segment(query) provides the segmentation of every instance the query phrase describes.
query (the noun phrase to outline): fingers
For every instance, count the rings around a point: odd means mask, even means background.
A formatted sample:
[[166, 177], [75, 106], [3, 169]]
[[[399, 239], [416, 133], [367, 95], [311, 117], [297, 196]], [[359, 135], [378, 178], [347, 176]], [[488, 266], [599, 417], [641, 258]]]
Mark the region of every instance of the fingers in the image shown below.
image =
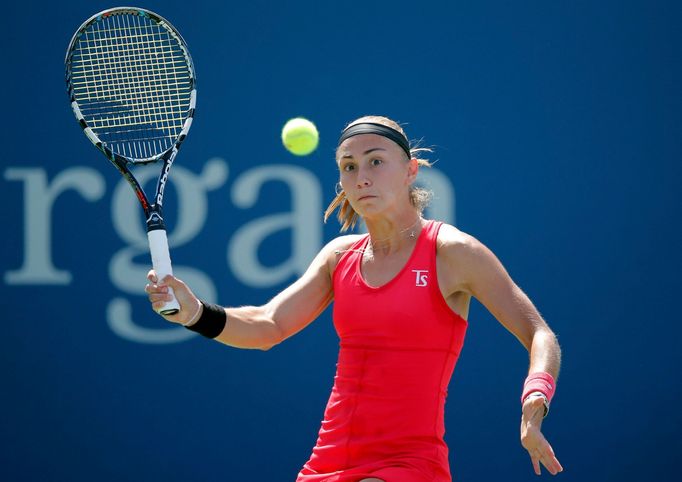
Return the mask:
[[[170, 288], [169, 285], [163, 284], [150, 283], [145, 286], [145, 291], [151, 304], [152, 310], [158, 313], [165, 307], [167, 303], [176, 299], [170, 292]], [[169, 321], [178, 322], [175, 315], [161, 315]]]
[[556, 457], [551, 447], [548, 443], [545, 447], [540, 448], [529, 451], [534, 471], [536, 475], [541, 475], [541, 469], [540, 464], [546, 468], [552, 475], [556, 475], [564, 470], [562, 466]]
[[[200, 313], [201, 305], [200, 301], [183, 281], [170, 275], [165, 276], [163, 279], [159, 280], [154, 270], [149, 270], [147, 277], [149, 282], [145, 287], [145, 291], [151, 304], [151, 308], [158, 313], [170, 301], [176, 300], [180, 306], [180, 311], [172, 315], [162, 315], [163, 318], [170, 322], [184, 324], [192, 320], [194, 314]], [[174, 296], [170, 292], [174, 292]]]
[[152, 307], [156, 310], [161, 308], [167, 301], [172, 301], [173, 297], [169, 294], [169, 290], [168, 286], [164, 285], [160, 285], [155, 283], [150, 283], [145, 286], [145, 292], [147, 293], [149, 301], [152, 303]]
[[535, 407], [530, 406], [530, 402], [526, 402], [522, 419], [521, 430], [521, 441], [522, 445], [528, 452], [531, 459], [534, 471], [539, 476], [541, 472], [541, 465], [554, 476], [564, 470], [557, 458], [551, 446], [542, 433], [539, 428], [541, 420], [536, 423], [535, 414], [531, 414]]
[[551, 446], [548, 443], [546, 447], [541, 456], [540, 461], [552, 475], [557, 475], [558, 473], [563, 471], [563, 468], [558, 460], [555, 455]]
[[147, 274], [147, 278], [151, 283], [156, 284], [165, 284], [174, 287], [178, 280], [171, 275], [167, 275], [161, 280], [159, 280], [156, 274], [155, 270], [151, 269]]
[[[155, 271], [152, 268], [147, 274], [147, 278], [151, 283], [158, 284], [159, 282], [158, 278]], [[174, 283], [178, 282], [176, 281], [178, 280], [171, 275], [166, 275], [161, 281], [162, 283], [167, 284], [173, 286], [173, 282]]]
[[541, 475], [540, 460], [539, 456], [537, 456], [531, 455], [531, 459], [534, 471], [537, 476]]
[[[159, 282], [153, 270], [148, 273], [147, 278], [150, 282], [145, 287], [145, 292], [151, 294], [168, 293], [169, 287], [173, 288], [177, 286], [178, 282], [172, 275], [168, 275]], [[168, 297], [171, 299], [173, 297]]]

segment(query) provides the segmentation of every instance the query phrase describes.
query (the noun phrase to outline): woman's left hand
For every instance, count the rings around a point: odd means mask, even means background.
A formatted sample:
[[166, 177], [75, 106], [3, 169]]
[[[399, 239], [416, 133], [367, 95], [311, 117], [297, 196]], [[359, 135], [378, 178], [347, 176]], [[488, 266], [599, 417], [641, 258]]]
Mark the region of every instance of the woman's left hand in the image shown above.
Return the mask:
[[544, 415], [544, 401], [542, 397], [528, 398], [524, 403], [522, 409], [521, 432], [521, 444], [528, 452], [531, 458], [534, 470], [537, 475], [541, 474], [540, 464], [542, 464], [553, 476], [564, 470], [555, 455], [551, 446], [544, 436], [541, 431], [541, 427]]

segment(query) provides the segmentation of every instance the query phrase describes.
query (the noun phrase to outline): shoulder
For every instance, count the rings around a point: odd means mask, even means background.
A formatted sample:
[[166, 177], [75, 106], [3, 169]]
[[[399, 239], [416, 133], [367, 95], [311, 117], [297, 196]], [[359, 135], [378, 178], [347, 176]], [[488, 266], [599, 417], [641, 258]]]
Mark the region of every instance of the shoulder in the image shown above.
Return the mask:
[[327, 243], [317, 254], [308, 267], [304, 275], [305, 278], [311, 278], [331, 280], [333, 273], [340, 258], [343, 253], [362, 237], [362, 235], [346, 235], [335, 238]]
[[451, 225], [443, 223], [438, 231], [437, 242], [437, 251], [439, 255], [450, 256], [461, 256], [469, 252], [477, 251], [483, 244], [471, 235], [466, 233]]
[[354, 235], [345, 235], [337, 237], [328, 242], [317, 254], [316, 259], [325, 262], [338, 257], [341, 253], [349, 248], [358, 241], [363, 238], [363, 235], [352, 234]]
[[499, 286], [500, 279], [507, 283], [510, 279], [504, 267], [495, 254], [485, 245], [473, 236], [463, 232], [452, 226], [444, 224], [439, 231], [437, 249], [437, 260], [444, 269], [446, 280], [450, 276], [457, 280], [457, 284], [476, 296], [493, 286]]
[[438, 233], [437, 240], [437, 257], [448, 266], [456, 267], [460, 270], [468, 268], [474, 268], [477, 264], [494, 255], [483, 243], [473, 236], [460, 230], [449, 224], [443, 223]]
[[334, 251], [347, 249], [361, 239], [367, 235], [360, 234], [352, 234], [350, 235], [343, 235], [333, 239], [326, 245], [324, 249], [328, 249]]
[[350, 235], [343, 235], [333, 239], [324, 246], [321, 251], [320, 254], [328, 269], [330, 274], [333, 273], [339, 260], [344, 253], [352, 246], [364, 237], [366, 235], [358, 234], [352, 234]]

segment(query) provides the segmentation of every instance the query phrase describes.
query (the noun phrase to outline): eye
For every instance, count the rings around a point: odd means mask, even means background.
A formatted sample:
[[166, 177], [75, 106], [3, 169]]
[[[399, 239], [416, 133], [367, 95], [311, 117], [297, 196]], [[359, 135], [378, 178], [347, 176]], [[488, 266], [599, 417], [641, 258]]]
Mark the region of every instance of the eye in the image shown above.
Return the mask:
[[354, 164], [350, 163], [347, 163], [342, 166], [341, 165], [341, 170], [345, 172], [349, 172], [355, 170], [355, 168]]
[[375, 167], [383, 163], [383, 161], [382, 160], [378, 158], [375, 158], [370, 161], [370, 164]]

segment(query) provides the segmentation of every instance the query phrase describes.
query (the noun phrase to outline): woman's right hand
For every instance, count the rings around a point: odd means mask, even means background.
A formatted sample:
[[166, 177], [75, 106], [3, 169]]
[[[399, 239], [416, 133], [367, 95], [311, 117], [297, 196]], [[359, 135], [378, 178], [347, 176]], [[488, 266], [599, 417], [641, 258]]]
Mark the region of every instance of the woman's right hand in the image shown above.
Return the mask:
[[184, 282], [170, 275], [166, 276], [163, 280], [158, 280], [154, 270], [149, 270], [147, 277], [149, 282], [145, 287], [145, 291], [148, 295], [152, 308], [157, 312], [163, 307], [165, 303], [172, 300], [172, 296], [169, 293], [169, 286], [173, 289], [176, 298], [180, 306], [180, 311], [172, 316], [160, 315], [168, 321], [186, 326], [193, 324], [201, 314], [203, 306], [199, 300]]

